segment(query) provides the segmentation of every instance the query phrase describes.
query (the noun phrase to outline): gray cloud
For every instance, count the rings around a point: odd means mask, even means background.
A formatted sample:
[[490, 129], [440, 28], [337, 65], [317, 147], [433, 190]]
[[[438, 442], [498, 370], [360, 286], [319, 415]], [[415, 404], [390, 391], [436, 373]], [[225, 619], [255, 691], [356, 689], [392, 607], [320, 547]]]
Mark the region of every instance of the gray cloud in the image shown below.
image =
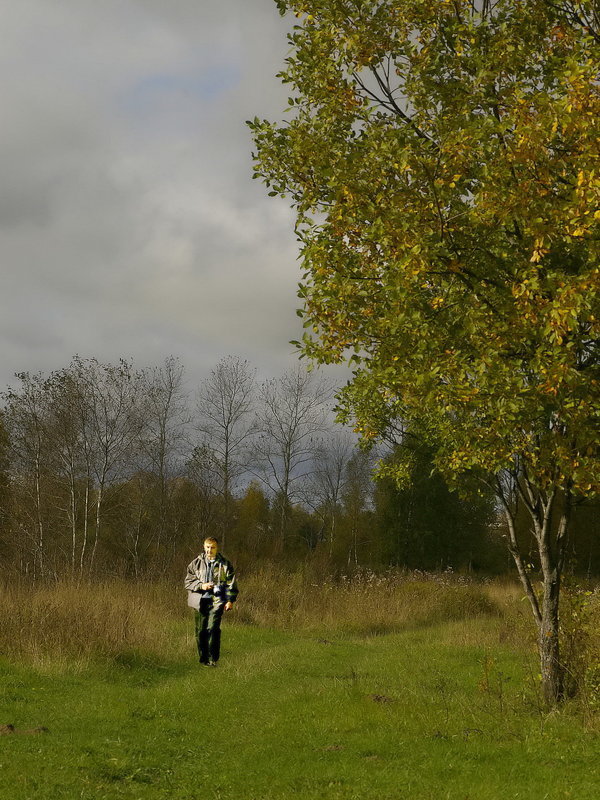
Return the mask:
[[296, 290], [298, 267], [291, 213], [284, 202], [267, 198], [263, 187], [251, 179], [251, 140], [244, 121], [253, 115], [277, 117], [285, 106], [285, 92], [274, 77], [286, 54], [285, 28], [272, 0], [178, 0], [177, 4], [156, 0], [55, 0], [19, 0], [0, 9], [4, 46], [0, 59], [4, 121], [0, 133], [0, 334], [1, 338], [0, 387], [8, 384], [14, 371], [48, 371], [66, 364], [74, 353], [110, 360], [131, 356], [138, 363], [156, 363], [170, 354], [179, 355], [194, 380], [229, 352], [245, 357], [266, 373], [277, 373], [294, 362], [289, 340], [299, 336]]

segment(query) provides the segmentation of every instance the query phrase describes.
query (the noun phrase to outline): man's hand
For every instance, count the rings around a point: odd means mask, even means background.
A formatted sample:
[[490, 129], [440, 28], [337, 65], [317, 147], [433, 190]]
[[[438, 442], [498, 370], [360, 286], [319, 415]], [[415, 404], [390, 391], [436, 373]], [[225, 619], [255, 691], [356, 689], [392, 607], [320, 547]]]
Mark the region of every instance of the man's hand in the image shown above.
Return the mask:
[[208, 591], [212, 590], [214, 586], [214, 582], [209, 582], [201, 584], [201, 587], [203, 591]]
[[229, 601], [225, 604], [224, 610], [227, 611], [231, 610], [233, 607], [233, 603]]

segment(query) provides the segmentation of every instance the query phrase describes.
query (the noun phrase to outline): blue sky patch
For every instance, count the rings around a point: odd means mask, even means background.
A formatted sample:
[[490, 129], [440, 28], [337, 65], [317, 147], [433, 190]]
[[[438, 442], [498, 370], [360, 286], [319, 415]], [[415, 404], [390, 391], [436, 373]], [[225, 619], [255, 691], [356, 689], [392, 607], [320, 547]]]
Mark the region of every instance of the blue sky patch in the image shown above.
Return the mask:
[[209, 102], [218, 98], [236, 86], [241, 81], [241, 71], [238, 67], [230, 65], [213, 66], [199, 74], [189, 74], [167, 73], [151, 75], [143, 79], [125, 95], [124, 105], [131, 110], [142, 114], [173, 99], [182, 98], [192, 99], [202, 102]]

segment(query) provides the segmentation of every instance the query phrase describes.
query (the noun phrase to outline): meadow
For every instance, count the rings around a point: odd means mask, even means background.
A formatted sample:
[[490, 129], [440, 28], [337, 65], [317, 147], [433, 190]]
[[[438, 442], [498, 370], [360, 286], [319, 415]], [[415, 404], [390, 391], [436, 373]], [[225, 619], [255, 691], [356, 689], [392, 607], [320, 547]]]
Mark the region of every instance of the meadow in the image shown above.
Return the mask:
[[36, 590], [5, 586], [1, 598], [0, 725], [13, 725], [15, 730], [0, 737], [0, 797], [15, 800], [128, 798], [132, 800], [214, 800], [353, 799], [468, 800], [598, 798], [600, 783], [599, 717], [591, 697], [569, 701], [560, 710], [549, 712], [540, 699], [533, 633], [519, 589], [507, 583], [476, 584], [447, 576], [361, 574], [333, 582], [267, 570], [244, 579], [239, 605], [224, 622], [222, 661], [214, 671], [196, 664], [191, 616], [181, 592], [174, 585], [131, 585], [116, 581], [95, 585], [61, 583]]

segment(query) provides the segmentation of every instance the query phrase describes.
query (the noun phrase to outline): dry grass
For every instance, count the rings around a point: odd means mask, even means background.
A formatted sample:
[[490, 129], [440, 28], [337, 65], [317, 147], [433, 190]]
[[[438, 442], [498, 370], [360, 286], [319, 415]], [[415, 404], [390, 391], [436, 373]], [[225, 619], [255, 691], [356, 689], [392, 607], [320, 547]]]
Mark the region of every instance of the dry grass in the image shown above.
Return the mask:
[[86, 662], [95, 657], [113, 658], [134, 651], [163, 657], [173, 651], [174, 638], [173, 631], [183, 612], [176, 608], [173, 587], [147, 586], [116, 581], [82, 585], [70, 582], [59, 583], [32, 590], [24, 587], [4, 586], [0, 600], [0, 611], [3, 621], [0, 631], [0, 652], [4, 655], [30, 661], [43, 661], [48, 657]]
[[467, 620], [482, 617], [503, 617], [513, 611], [516, 594], [511, 584], [502, 585], [482, 584], [446, 573], [441, 574], [391, 571], [380, 574], [365, 570], [337, 580], [316, 581], [298, 571], [285, 576], [268, 566], [245, 579], [243, 599], [237, 617], [246, 623], [272, 627], [282, 627], [317, 631], [332, 630], [357, 634], [373, 634], [393, 632], [457, 620]]
[[[478, 584], [453, 575], [391, 572], [379, 574], [367, 571], [336, 580], [315, 581], [313, 575], [296, 572], [287, 574], [267, 565], [254, 574], [243, 577], [240, 600], [227, 623], [320, 633], [324, 635], [378, 635], [452, 622], [447, 635], [457, 637], [457, 643], [482, 644], [481, 636], [518, 647], [529, 622], [519, 591], [510, 584]], [[87, 662], [96, 658], [118, 659], [134, 652], [158, 659], [185, 657], [190, 649], [191, 617], [181, 585], [134, 583], [117, 580], [94, 584], [58, 583], [34, 589], [23, 586], [5, 586], [0, 597], [0, 611], [3, 621], [0, 631], [0, 654], [29, 661], [68, 660], [70, 664]], [[494, 624], [473, 625], [473, 620], [484, 619]]]

